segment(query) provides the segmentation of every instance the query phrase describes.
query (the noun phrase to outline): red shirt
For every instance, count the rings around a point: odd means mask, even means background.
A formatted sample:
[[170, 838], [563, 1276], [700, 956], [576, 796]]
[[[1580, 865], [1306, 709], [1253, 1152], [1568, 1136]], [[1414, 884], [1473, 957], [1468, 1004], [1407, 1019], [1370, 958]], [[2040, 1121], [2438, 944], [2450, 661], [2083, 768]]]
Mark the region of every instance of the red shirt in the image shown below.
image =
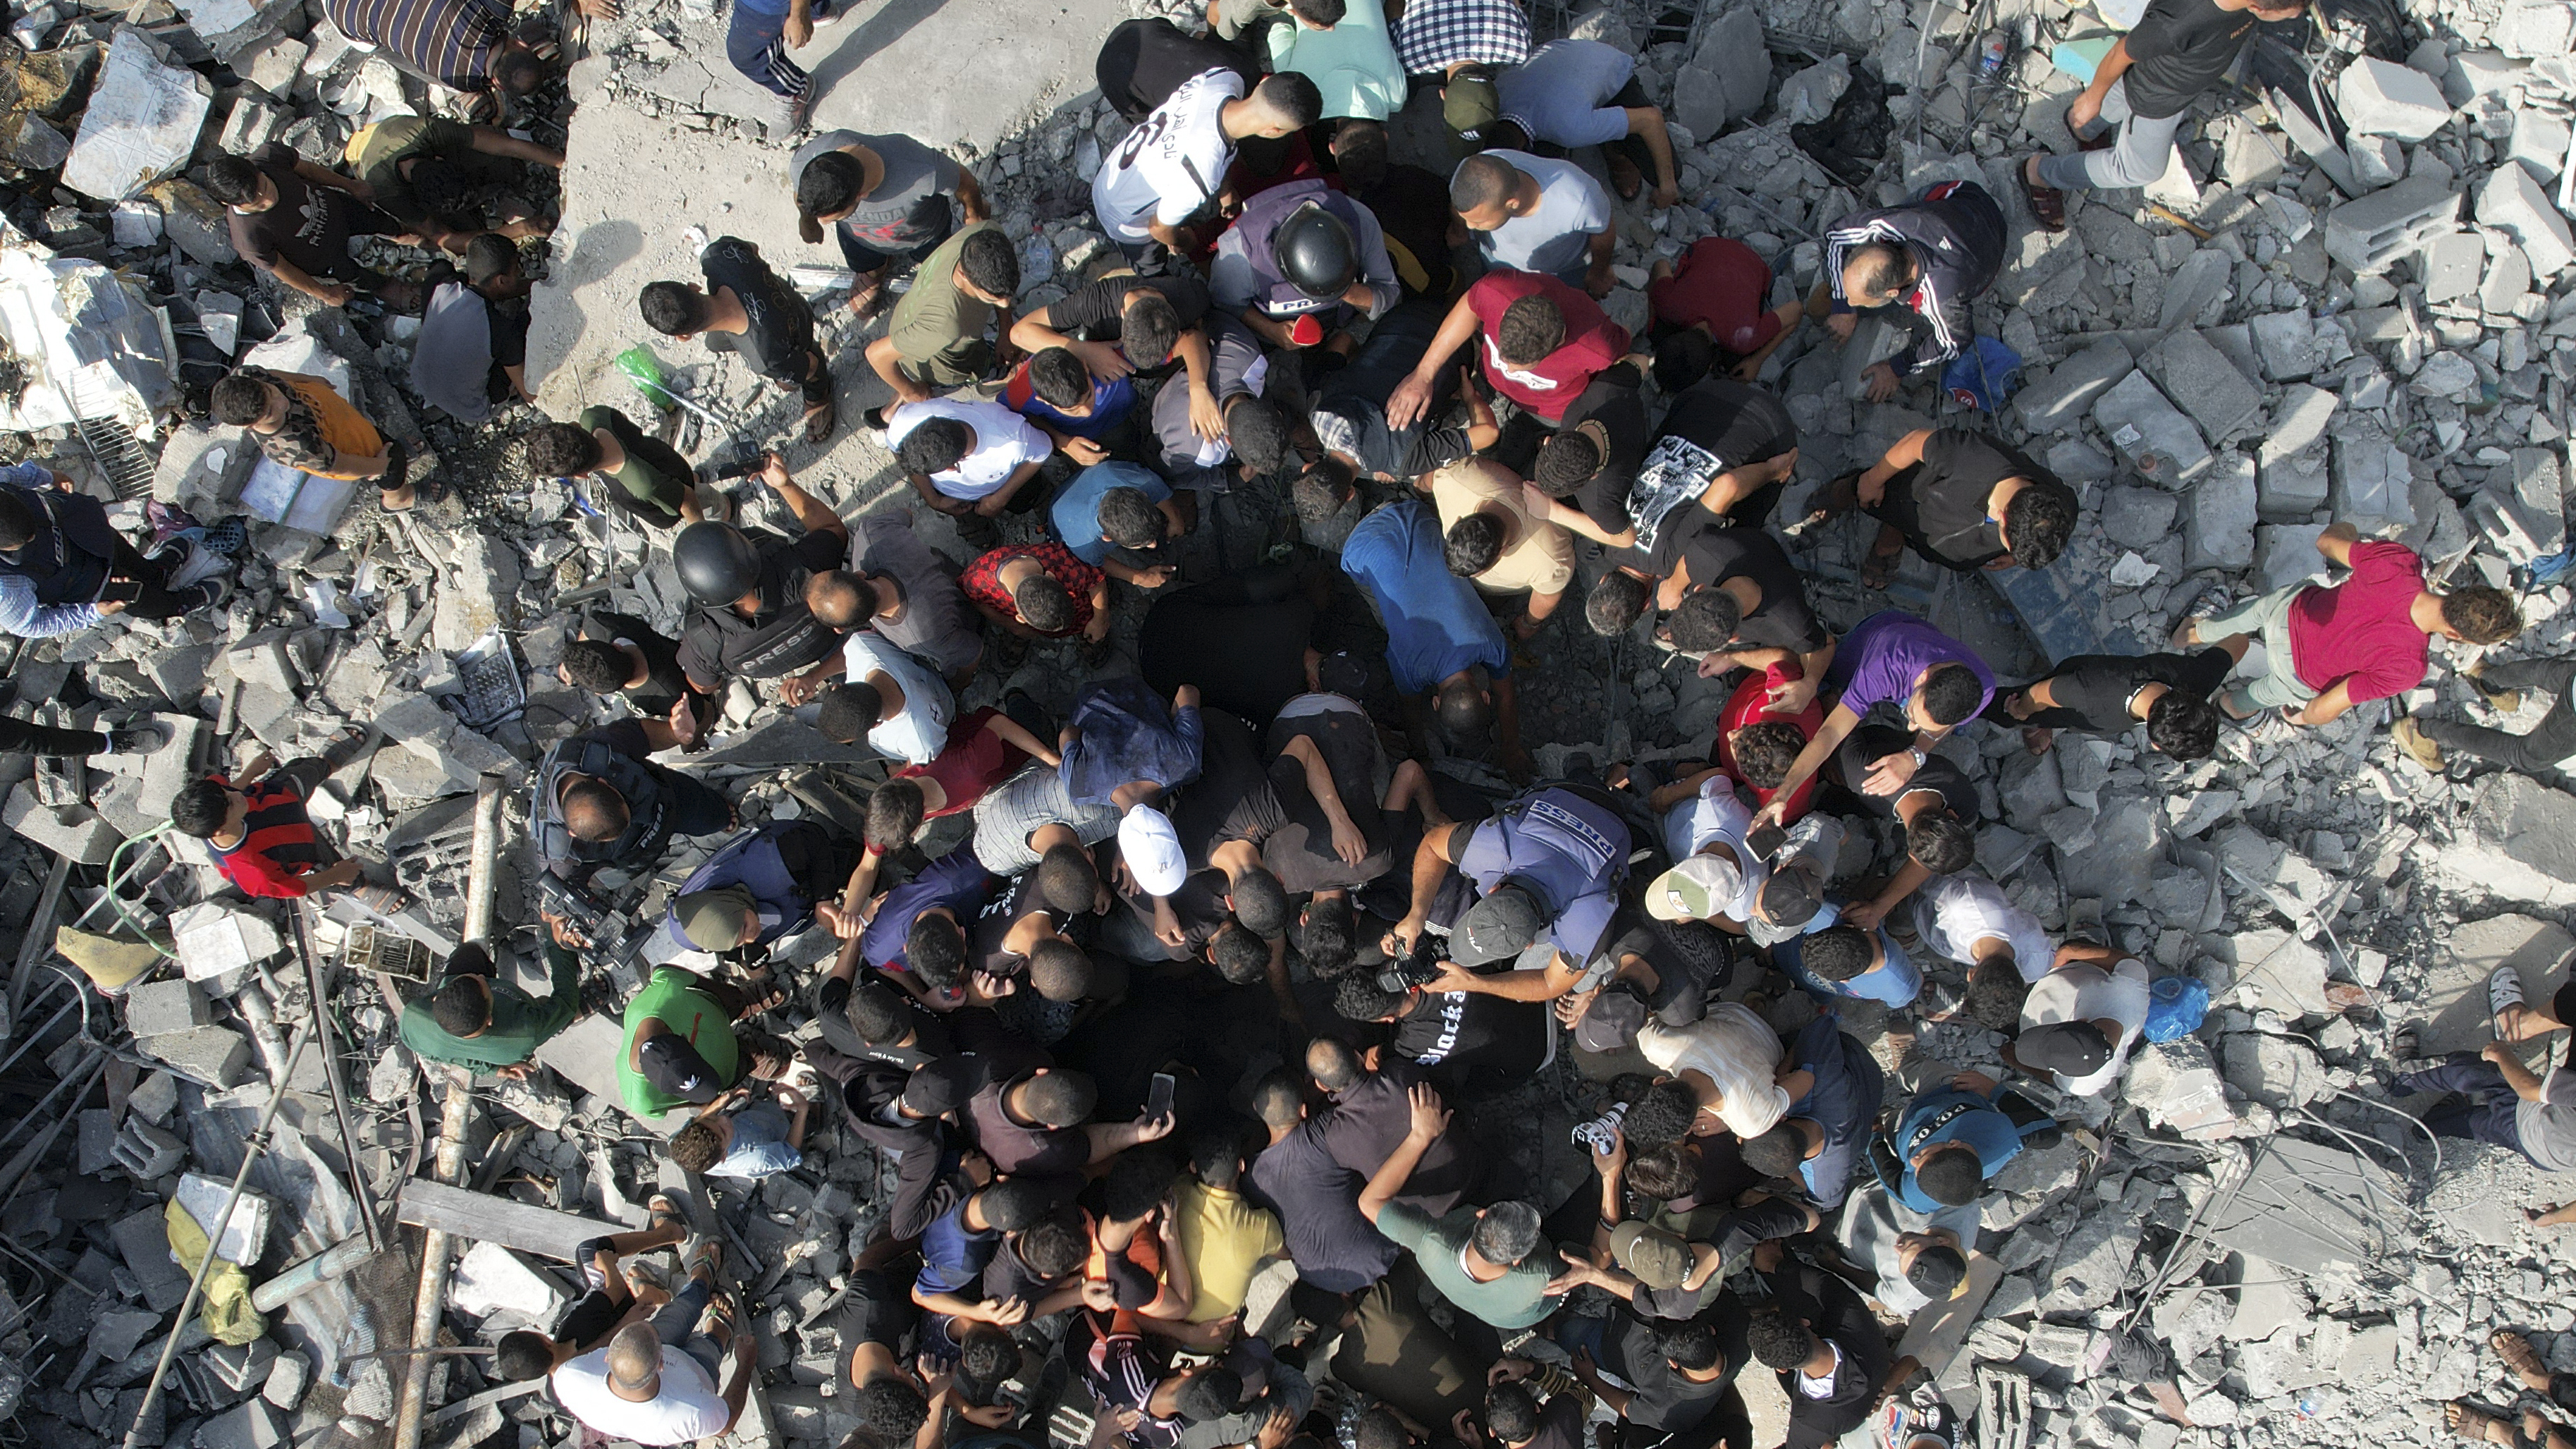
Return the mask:
[[2294, 667], [2300, 680], [2321, 693], [2344, 680], [2354, 702], [2393, 697], [2421, 683], [2428, 669], [2429, 636], [2409, 618], [2413, 601], [2423, 590], [2422, 562], [2414, 551], [2393, 542], [2367, 541], [2353, 544], [2349, 556], [2351, 575], [2338, 585], [2308, 587], [2293, 601], [2287, 621]]
[[[301, 796], [290, 777], [272, 775], [241, 789], [247, 803], [244, 838], [232, 848], [209, 846], [219, 870], [229, 882], [250, 896], [293, 899], [309, 894], [304, 877], [323, 865], [322, 851]], [[228, 786], [232, 783], [221, 774], [208, 777]]]
[[[1478, 321], [1484, 375], [1496, 392], [1552, 423], [1560, 421], [1594, 375], [1614, 365], [1627, 351], [1631, 337], [1625, 328], [1613, 322], [1589, 296], [1553, 277], [1510, 270], [1492, 271], [1468, 289], [1465, 299]], [[1513, 302], [1536, 294], [1555, 300], [1564, 318], [1564, 340], [1557, 350], [1534, 364], [1514, 365], [1503, 360], [1496, 339], [1502, 316]]]
[[1680, 257], [1672, 276], [1650, 282], [1649, 299], [1656, 319], [1676, 329], [1704, 325], [1717, 347], [1740, 358], [1757, 351], [1779, 333], [1782, 323], [1766, 306], [1772, 283], [1772, 271], [1759, 255], [1739, 241], [1713, 236], [1701, 239]]
[[893, 772], [893, 778], [926, 777], [938, 784], [945, 796], [945, 804], [938, 810], [925, 810], [924, 819], [934, 819], [967, 811], [994, 785], [1016, 773], [1032, 757], [983, 727], [1002, 713], [993, 707], [982, 707], [953, 721], [941, 753], [926, 765], [908, 765]]
[[1045, 637], [1071, 637], [1086, 628], [1092, 621], [1091, 593], [1105, 580], [1105, 573], [1081, 561], [1057, 541], [999, 546], [981, 555], [966, 568], [960, 579], [960, 586], [969, 599], [1008, 618], [1017, 618], [1017, 606], [1009, 590], [998, 582], [998, 573], [1004, 566], [1023, 557], [1035, 557], [1042, 569], [1066, 588], [1074, 603], [1074, 621], [1070, 628]]
[[[1812, 741], [1824, 718], [1821, 702], [1811, 699], [1803, 710], [1793, 713], [1768, 709], [1764, 704], [1769, 691], [1782, 684], [1803, 679], [1803, 671], [1796, 662], [1769, 665], [1763, 674], [1750, 676], [1736, 687], [1722, 708], [1715, 750], [1715, 763], [1753, 795], [1757, 809], [1769, 803], [1776, 792], [1751, 786], [1737, 769], [1730, 740], [1734, 733], [1748, 725], [1767, 720], [1789, 722], [1796, 727], [1803, 741]], [[1782, 825], [1792, 824], [1808, 811], [1816, 781], [1813, 775], [1792, 793], [1784, 809]]]

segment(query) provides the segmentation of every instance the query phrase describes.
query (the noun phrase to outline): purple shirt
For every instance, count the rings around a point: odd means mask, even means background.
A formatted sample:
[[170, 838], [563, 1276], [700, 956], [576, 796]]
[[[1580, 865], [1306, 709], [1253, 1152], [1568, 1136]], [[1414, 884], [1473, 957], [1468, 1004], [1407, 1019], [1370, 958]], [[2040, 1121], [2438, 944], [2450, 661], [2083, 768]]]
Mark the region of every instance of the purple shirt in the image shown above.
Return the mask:
[[1977, 711], [1980, 715], [1991, 701], [1996, 683], [1989, 667], [1969, 648], [1919, 617], [1888, 609], [1863, 619], [1843, 637], [1822, 687], [1827, 696], [1839, 693], [1840, 704], [1865, 717], [1875, 705], [1885, 703], [1903, 709], [1923, 672], [1936, 665], [1953, 662], [1967, 666], [1980, 682], [1981, 694]]

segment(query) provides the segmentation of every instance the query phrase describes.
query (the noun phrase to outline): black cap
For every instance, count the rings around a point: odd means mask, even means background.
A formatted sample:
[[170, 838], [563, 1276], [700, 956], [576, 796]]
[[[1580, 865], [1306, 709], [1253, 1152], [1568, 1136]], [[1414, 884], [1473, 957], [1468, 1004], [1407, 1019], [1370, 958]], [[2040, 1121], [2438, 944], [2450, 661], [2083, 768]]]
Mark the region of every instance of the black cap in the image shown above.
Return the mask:
[[714, 1101], [724, 1087], [713, 1068], [686, 1038], [668, 1031], [647, 1038], [637, 1049], [639, 1074], [656, 1089], [699, 1106]]
[[1507, 877], [1479, 900], [1458, 920], [1451, 937], [1451, 959], [1461, 966], [1474, 967], [1514, 958], [1534, 941], [1547, 922], [1535, 897], [1516, 881]]
[[1609, 983], [1597, 995], [1575, 1028], [1575, 1043], [1581, 1050], [1597, 1053], [1613, 1051], [1631, 1045], [1650, 1015], [1648, 1002], [1640, 989], [1632, 982], [1622, 980]]
[[2112, 1059], [2112, 1045], [2097, 1025], [2087, 1019], [2032, 1027], [2023, 1031], [2014, 1041], [2015, 1055], [2030, 1068], [2081, 1078], [2098, 1071]]

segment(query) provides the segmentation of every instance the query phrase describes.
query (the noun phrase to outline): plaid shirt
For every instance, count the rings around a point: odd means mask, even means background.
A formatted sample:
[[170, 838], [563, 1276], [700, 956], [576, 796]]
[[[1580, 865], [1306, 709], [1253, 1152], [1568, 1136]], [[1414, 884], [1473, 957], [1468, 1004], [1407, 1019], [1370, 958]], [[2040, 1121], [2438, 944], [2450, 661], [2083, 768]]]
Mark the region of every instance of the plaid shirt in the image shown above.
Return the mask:
[[1002, 586], [997, 576], [1004, 566], [1023, 557], [1031, 557], [1066, 589], [1074, 604], [1074, 621], [1069, 629], [1047, 637], [1070, 637], [1087, 628], [1093, 619], [1092, 592], [1106, 578], [1102, 571], [1080, 560], [1060, 543], [1048, 541], [1039, 543], [1006, 545], [987, 551], [970, 564], [959, 579], [962, 590], [972, 600], [1008, 618], [1018, 618], [1017, 606], [1010, 590]]
[[1453, 65], [1468, 62], [1513, 66], [1525, 60], [1532, 49], [1529, 22], [1519, 0], [1411, 0], [1395, 28], [1400, 60], [1408, 75], [1440, 75]]

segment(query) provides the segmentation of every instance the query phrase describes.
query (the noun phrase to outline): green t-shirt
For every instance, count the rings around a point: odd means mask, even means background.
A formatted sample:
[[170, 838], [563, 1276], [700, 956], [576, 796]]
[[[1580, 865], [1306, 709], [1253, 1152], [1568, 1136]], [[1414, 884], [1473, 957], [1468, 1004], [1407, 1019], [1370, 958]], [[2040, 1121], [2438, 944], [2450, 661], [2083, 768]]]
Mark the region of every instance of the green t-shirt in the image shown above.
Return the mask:
[[1504, 1331], [1531, 1326], [1545, 1318], [1553, 1307], [1543, 1292], [1552, 1276], [1545, 1260], [1553, 1255], [1537, 1252], [1489, 1283], [1468, 1276], [1460, 1255], [1472, 1237], [1479, 1217], [1475, 1208], [1461, 1207], [1438, 1219], [1402, 1203], [1390, 1202], [1381, 1209], [1376, 1223], [1381, 1234], [1412, 1252], [1424, 1275], [1454, 1306]]
[[414, 200], [408, 179], [402, 174], [401, 163], [422, 156], [455, 156], [472, 151], [473, 128], [447, 119], [398, 116], [359, 131], [343, 153], [353, 173], [374, 190], [373, 204], [405, 223], [416, 225], [426, 218], [426, 210]]
[[578, 417], [577, 426], [590, 431], [607, 431], [616, 438], [625, 456], [623, 464], [614, 470], [601, 470], [632, 500], [631, 511], [667, 520], [678, 520], [680, 501], [695, 478], [694, 469], [672, 448], [642, 430], [615, 408], [599, 405], [585, 409]]
[[647, 1020], [658, 1019], [693, 1046], [724, 1087], [733, 1084], [740, 1075], [740, 1050], [732, 1030], [731, 1015], [711, 996], [697, 988], [698, 977], [684, 968], [666, 965], [656, 969], [646, 983], [627, 1003], [616, 1072], [626, 1107], [642, 1116], [653, 1119], [689, 1103], [652, 1085], [631, 1065], [637, 1032]]
[[907, 361], [925, 363], [979, 341], [996, 316], [992, 305], [963, 292], [955, 283], [955, 272], [967, 238], [984, 231], [1000, 231], [997, 223], [987, 220], [959, 229], [918, 266], [910, 289], [894, 304], [887, 334], [899, 355]]
[[438, 1026], [426, 1004], [451, 979], [443, 974], [421, 997], [405, 1005], [399, 1020], [400, 1039], [415, 1055], [428, 1060], [486, 1070], [526, 1062], [536, 1049], [572, 1021], [579, 1010], [580, 960], [575, 953], [546, 938], [543, 951], [550, 973], [550, 993], [543, 999], [532, 998], [514, 984], [496, 977], [489, 979], [490, 1019], [484, 1031], [472, 1037], [457, 1037]]

